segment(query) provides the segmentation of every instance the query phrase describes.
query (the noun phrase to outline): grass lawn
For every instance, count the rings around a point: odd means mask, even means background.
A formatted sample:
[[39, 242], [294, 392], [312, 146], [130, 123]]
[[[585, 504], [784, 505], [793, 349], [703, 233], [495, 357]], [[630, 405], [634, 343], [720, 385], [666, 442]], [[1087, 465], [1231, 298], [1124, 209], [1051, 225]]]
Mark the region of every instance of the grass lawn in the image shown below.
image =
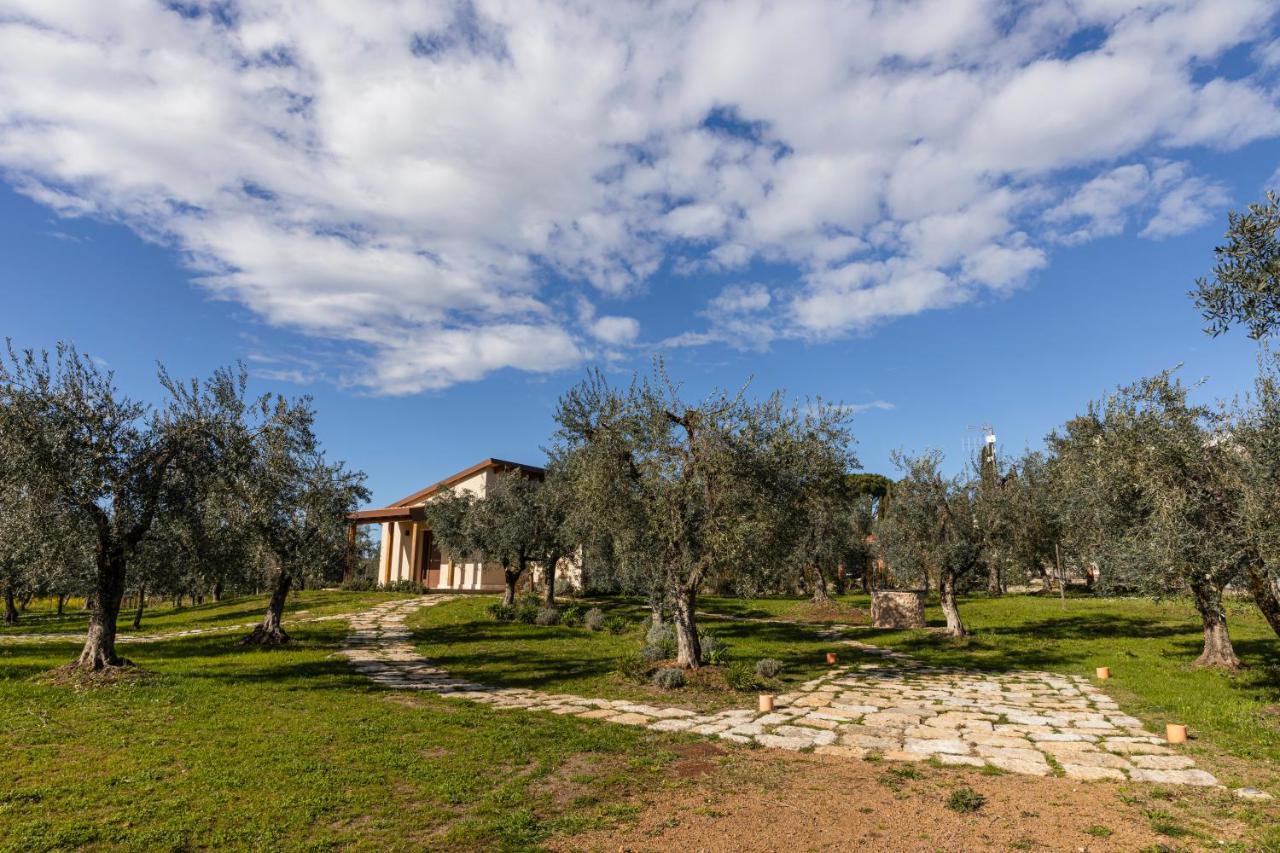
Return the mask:
[[[584, 605], [600, 607], [608, 616], [621, 615], [633, 623], [627, 633], [617, 634], [580, 627], [546, 626], [496, 622], [485, 611], [496, 597], [467, 597], [419, 611], [409, 621], [418, 650], [451, 673], [485, 684], [569, 693], [596, 698], [628, 699], [703, 710], [750, 706], [754, 701], [753, 696], [728, 689], [715, 668], [694, 676], [683, 690], [665, 691], [617, 673], [619, 659], [637, 652], [643, 644], [649, 611], [637, 602], [614, 599], [585, 600]], [[750, 623], [705, 619], [699, 628], [713, 631], [728, 643], [730, 660], [754, 665], [759, 658], [772, 657], [784, 663], [780, 691], [812, 678], [826, 670], [825, 653], [838, 647], [818, 636], [810, 626]]]
[[[170, 602], [145, 608], [141, 629], [132, 629], [133, 609], [125, 606], [117, 621], [118, 632], [138, 636], [192, 629], [201, 629], [244, 624], [258, 621], [264, 616], [267, 600], [265, 596], [242, 596], [198, 605], [174, 608]], [[352, 613], [389, 598], [408, 596], [378, 592], [355, 592], [332, 590], [293, 591], [286, 600], [285, 619], [291, 619], [305, 611], [299, 618]], [[7, 634], [83, 632], [87, 629], [89, 614], [80, 608], [81, 600], [65, 607], [62, 618], [56, 615], [56, 602], [49, 599], [34, 600], [29, 610], [21, 613], [19, 624], [0, 626], [0, 638]]]
[[[1228, 784], [1233, 778], [1269, 787], [1280, 797], [1280, 641], [1251, 603], [1228, 603], [1228, 622], [1236, 650], [1248, 667], [1235, 675], [1190, 666], [1202, 647], [1200, 622], [1189, 601], [1071, 597], [1063, 601], [1053, 597], [1009, 596], [998, 598], [971, 596], [960, 601], [960, 611], [973, 636], [957, 641], [933, 633], [859, 629], [849, 636], [866, 642], [889, 646], [925, 661], [990, 670], [1029, 669], [1091, 675], [1098, 666], [1110, 666], [1112, 678], [1101, 685], [1126, 709], [1163, 734], [1164, 722], [1186, 723], [1193, 735], [1192, 752]], [[930, 606], [926, 614], [931, 625], [945, 625], [940, 609]], [[865, 596], [849, 596], [847, 602], [866, 607]]]
[[[640, 787], [656, 785], [680, 738], [545, 714], [497, 714], [482, 705], [378, 690], [334, 654], [347, 630], [343, 622], [296, 625], [294, 646], [274, 650], [243, 649], [221, 634], [130, 647], [128, 654], [153, 675], [139, 683], [82, 691], [43, 684], [41, 674], [73, 658], [80, 644], [67, 638], [0, 647], [0, 850], [22, 851], [72, 848], [175, 849], [189, 847], [411, 849], [527, 848], [546, 836], [595, 826], [633, 808], [619, 803]], [[301, 604], [344, 611], [358, 600], [333, 592], [299, 596]], [[265, 599], [250, 599], [237, 605], [251, 615], [265, 606]], [[386, 600], [386, 595], [364, 593], [358, 601]]]

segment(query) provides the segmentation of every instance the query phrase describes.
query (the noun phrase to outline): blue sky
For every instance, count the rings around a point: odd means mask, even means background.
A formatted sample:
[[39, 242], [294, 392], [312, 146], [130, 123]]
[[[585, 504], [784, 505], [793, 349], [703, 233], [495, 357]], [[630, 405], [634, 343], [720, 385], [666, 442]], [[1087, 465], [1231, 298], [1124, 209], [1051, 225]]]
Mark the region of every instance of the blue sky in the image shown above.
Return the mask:
[[539, 462], [557, 396], [595, 363], [622, 382], [659, 352], [693, 393], [752, 380], [756, 391], [821, 396], [857, 407], [858, 454], [868, 470], [888, 471], [891, 449], [939, 448], [958, 462], [970, 425], [992, 423], [1005, 450], [1018, 451], [1113, 386], [1182, 362], [1210, 397], [1248, 390], [1256, 347], [1241, 334], [1208, 339], [1186, 291], [1208, 269], [1228, 211], [1260, 197], [1280, 166], [1279, 49], [1271, 4], [1241, 0], [1155, 3], [1047, 2], [652, 4], [600, 13], [550, 4], [396, 4], [394, 14], [298, 16], [265, 0], [169, 11], [161, 4], [107, 17], [92, 5], [0, 3], [0, 281], [5, 307], [0, 331], [21, 346], [47, 347], [64, 338], [111, 365], [125, 390], [151, 398], [156, 360], [185, 375], [244, 359], [258, 388], [314, 395], [326, 447], [369, 474], [375, 502], [387, 502], [488, 455]]

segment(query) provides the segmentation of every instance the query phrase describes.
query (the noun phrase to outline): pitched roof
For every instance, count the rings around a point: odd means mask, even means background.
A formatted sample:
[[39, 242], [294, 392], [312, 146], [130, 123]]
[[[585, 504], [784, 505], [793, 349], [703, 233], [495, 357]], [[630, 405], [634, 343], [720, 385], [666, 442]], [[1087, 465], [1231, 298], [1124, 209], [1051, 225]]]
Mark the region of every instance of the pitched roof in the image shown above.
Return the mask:
[[520, 471], [534, 477], [541, 478], [545, 476], [545, 468], [494, 458], [488, 458], [391, 504], [389, 508], [410, 506], [420, 502], [442, 490], [453, 486], [489, 469], [496, 469], [500, 471]]

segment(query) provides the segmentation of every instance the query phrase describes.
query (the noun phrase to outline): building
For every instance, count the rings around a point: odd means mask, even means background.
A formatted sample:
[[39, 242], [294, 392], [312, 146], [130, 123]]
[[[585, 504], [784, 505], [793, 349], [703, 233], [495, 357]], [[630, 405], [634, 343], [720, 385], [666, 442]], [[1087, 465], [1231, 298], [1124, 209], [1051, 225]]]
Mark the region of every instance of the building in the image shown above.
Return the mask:
[[[498, 474], [517, 472], [540, 480], [546, 475], [542, 468], [504, 460], [489, 458], [382, 508], [357, 511], [348, 515], [352, 541], [358, 525], [378, 524], [382, 530], [376, 581], [382, 586], [404, 581], [416, 583], [430, 590], [501, 591], [505, 585], [503, 568], [499, 563], [457, 562], [445, 558], [434, 540], [423, 509], [433, 498], [448, 492], [469, 492], [482, 499]], [[556, 576], [575, 586], [580, 585], [581, 571], [579, 560], [562, 560]], [[521, 585], [527, 587], [540, 580], [541, 567], [533, 566], [528, 577], [521, 579]]]

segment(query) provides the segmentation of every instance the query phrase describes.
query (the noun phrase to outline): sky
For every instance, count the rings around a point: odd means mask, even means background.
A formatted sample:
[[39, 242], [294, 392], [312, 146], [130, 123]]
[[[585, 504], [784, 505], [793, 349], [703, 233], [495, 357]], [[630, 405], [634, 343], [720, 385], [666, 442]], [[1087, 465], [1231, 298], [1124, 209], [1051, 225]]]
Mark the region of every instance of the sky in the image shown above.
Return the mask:
[[155, 364], [196, 377], [241, 360], [257, 389], [312, 395], [328, 452], [367, 472], [375, 504], [385, 504], [488, 456], [540, 463], [559, 395], [596, 365], [620, 383], [660, 356], [693, 398], [716, 386], [821, 398], [850, 406], [863, 468], [891, 474], [891, 451], [937, 448], [958, 466], [986, 423], [1014, 454], [1117, 385], [1179, 364], [1207, 400], [1248, 390], [1257, 347], [1238, 332], [1210, 339], [1187, 292], [1211, 267], [1227, 216], [1280, 183], [1280, 7], [1267, 0], [1007, 0], [652, 2], [159, 2], [155, 0], [0, 0], [0, 332], [24, 348], [70, 341], [111, 369], [126, 393], [156, 399]]

